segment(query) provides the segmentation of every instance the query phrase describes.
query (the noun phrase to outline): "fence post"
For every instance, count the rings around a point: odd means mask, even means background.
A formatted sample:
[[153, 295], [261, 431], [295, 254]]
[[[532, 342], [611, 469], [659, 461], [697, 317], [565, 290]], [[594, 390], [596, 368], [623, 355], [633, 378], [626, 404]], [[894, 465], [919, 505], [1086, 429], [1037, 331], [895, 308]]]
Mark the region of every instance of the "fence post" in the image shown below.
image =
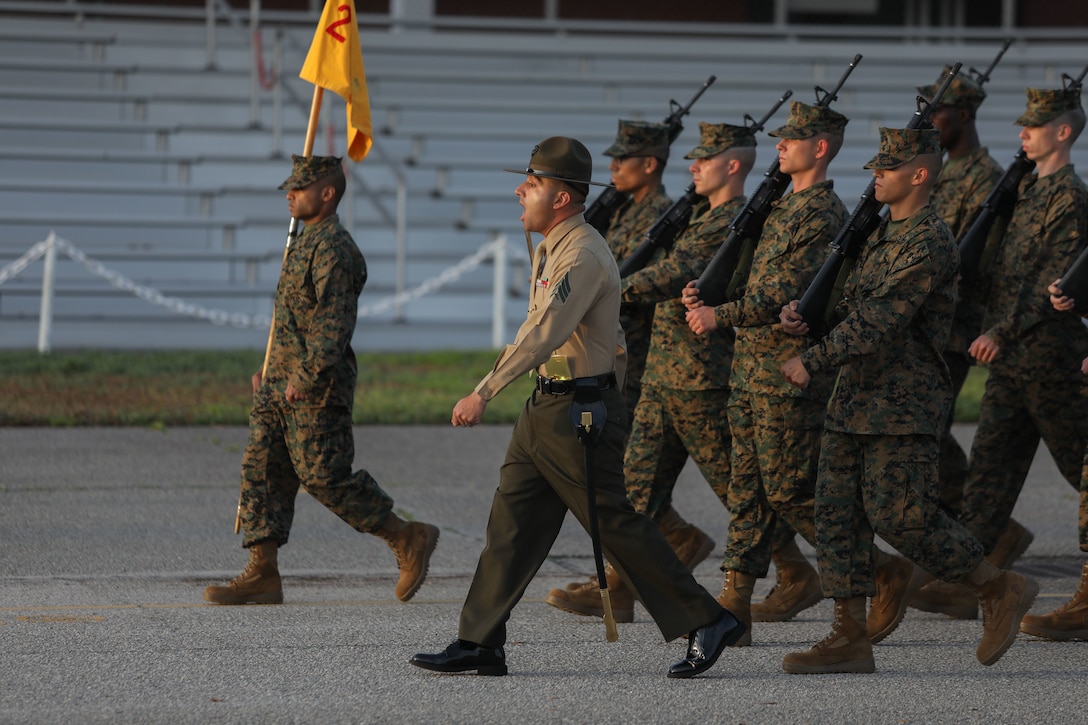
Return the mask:
[[281, 74], [283, 47], [283, 31], [278, 26], [275, 31], [275, 40], [272, 66], [273, 80], [273, 106], [272, 110], [273, 120], [273, 153], [276, 158], [284, 158], [283, 145], [283, 88]]
[[506, 331], [505, 300], [507, 288], [507, 247], [505, 234], [500, 234], [493, 240], [494, 248], [492, 256], [494, 266], [492, 324], [492, 348], [502, 348], [506, 342]]
[[207, 0], [206, 5], [205, 35], [206, 53], [206, 65], [205, 70], [216, 70], [216, 31], [217, 15], [216, 0]]
[[46, 241], [43, 272], [39, 327], [38, 352], [44, 354], [51, 352], [51, 342], [52, 311], [55, 283], [56, 237], [55, 231], [51, 231]]
[[261, 31], [259, 17], [261, 4], [259, 0], [250, 0], [250, 9], [249, 20], [251, 59], [250, 76], [250, 116], [249, 123], [251, 128], [257, 128], [260, 124], [259, 102], [260, 82], [260, 66], [263, 62], [263, 57], [258, 55], [258, 50], [261, 50], [258, 35]]
[[407, 285], [407, 251], [406, 244], [407, 222], [407, 181], [397, 168], [395, 170], [396, 180], [395, 242], [396, 250], [396, 293], [398, 301], [395, 307], [395, 322], [405, 322], [405, 305], [399, 301]]

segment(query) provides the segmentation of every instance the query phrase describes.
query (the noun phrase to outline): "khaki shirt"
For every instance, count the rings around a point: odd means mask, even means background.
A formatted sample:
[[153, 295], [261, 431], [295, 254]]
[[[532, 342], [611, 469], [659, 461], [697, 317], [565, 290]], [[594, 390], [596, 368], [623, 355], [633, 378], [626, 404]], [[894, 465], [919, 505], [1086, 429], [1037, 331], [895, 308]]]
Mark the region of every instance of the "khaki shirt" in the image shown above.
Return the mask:
[[544, 364], [554, 355], [565, 356], [572, 377], [590, 377], [615, 371], [622, 387], [626, 355], [626, 343], [619, 323], [620, 287], [618, 267], [602, 236], [586, 222], [580, 213], [557, 223], [537, 247], [533, 256], [533, 278], [527, 318], [518, 331], [514, 343], [506, 346], [497, 359], [491, 372], [482, 379], [475, 390], [484, 400], [489, 400], [516, 378], [535, 369], [544, 375]]

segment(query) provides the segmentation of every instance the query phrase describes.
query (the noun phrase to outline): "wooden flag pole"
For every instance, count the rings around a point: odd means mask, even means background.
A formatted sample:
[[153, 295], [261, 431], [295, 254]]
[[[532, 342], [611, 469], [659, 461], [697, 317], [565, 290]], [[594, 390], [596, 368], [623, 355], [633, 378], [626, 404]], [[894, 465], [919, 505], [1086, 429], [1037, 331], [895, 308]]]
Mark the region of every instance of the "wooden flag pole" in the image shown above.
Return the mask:
[[[302, 156], [309, 158], [312, 154], [318, 127], [324, 88], [315, 84]], [[281, 262], [281, 275], [292, 242], [297, 236], [299, 232], [299, 219], [292, 217], [289, 224], [289, 229], [285, 246], [283, 258]], [[267, 372], [273, 343], [275, 326], [274, 311], [270, 327], [261, 374], [262, 383]], [[241, 527], [242, 501], [240, 493], [233, 533], [238, 534]]]

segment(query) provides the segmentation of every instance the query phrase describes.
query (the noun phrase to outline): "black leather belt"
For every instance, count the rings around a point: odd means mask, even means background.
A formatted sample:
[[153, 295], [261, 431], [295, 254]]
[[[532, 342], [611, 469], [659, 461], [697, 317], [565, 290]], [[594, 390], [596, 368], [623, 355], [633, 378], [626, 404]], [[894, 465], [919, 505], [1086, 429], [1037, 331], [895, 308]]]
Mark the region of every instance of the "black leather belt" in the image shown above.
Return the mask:
[[617, 387], [617, 380], [614, 372], [572, 380], [560, 380], [541, 376], [537, 378], [536, 388], [539, 392], [557, 396], [566, 395], [574, 392], [576, 383], [580, 382], [591, 381], [601, 390], [605, 390]]

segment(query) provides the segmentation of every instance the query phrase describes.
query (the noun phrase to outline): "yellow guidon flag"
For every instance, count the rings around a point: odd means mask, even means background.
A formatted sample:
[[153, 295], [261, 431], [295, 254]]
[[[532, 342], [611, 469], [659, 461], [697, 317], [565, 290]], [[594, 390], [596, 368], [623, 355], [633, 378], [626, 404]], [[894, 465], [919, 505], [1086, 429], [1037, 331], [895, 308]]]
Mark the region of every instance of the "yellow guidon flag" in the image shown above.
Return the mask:
[[348, 156], [357, 162], [365, 158], [372, 145], [372, 127], [367, 86], [360, 45], [354, 0], [327, 0], [308, 53], [299, 75], [304, 80], [332, 91], [345, 100], [348, 130]]

